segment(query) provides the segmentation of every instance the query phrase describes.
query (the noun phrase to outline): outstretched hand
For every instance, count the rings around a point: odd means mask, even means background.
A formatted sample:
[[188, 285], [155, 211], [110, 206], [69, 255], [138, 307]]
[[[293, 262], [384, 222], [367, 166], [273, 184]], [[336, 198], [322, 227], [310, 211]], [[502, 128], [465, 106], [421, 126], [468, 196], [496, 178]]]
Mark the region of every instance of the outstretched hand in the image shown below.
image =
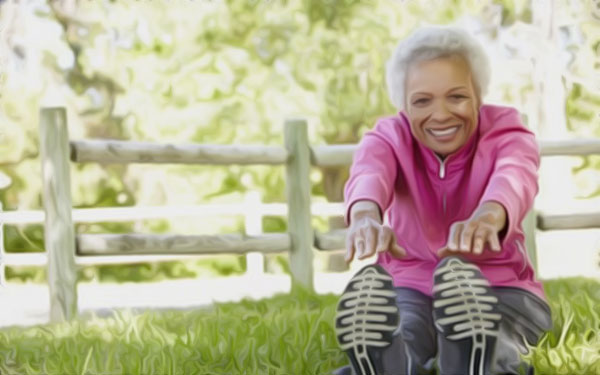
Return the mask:
[[373, 207], [376, 209], [368, 209], [356, 213], [353, 218], [347, 232], [345, 261], [348, 263], [355, 257], [362, 260], [382, 251], [388, 251], [393, 257], [400, 258], [406, 255], [406, 250], [397, 244], [396, 237], [392, 229], [388, 226], [381, 223], [381, 219], [377, 211], [376, 206]]
[[488, 201], [480, 205], [467, 220], [455, 222], [451, 225], [447, 245], [438, 250], [438, 256], [442, 257], [452, 255], [459, 252], [466, 253], [472, 253], [476, 255], [482, 254], [485, 243], [488, 243], [492, 251], [501, 252], [501, 247], [498, 234], [505, 226], [507, 222], [507, 215], [503, 205], [493, 201]]

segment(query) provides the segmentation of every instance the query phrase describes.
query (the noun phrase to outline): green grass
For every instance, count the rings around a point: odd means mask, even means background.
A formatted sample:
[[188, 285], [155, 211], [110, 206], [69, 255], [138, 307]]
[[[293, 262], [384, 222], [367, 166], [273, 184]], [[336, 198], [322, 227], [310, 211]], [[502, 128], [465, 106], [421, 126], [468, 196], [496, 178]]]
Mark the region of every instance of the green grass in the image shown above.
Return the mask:
[[[192, 311], [147, 312], [136, 315], [129, 312], [119, 312], [112, 318], [84, 317], [69, 323], [0, 330], [0, 374], [301, 374], [327, 374], [332, 370], [347, 363], [346, 355], [338, 349], [333, 330], [334, 311], [338, 296], [332, 295], [318, 296], [298, 290], [290, 295], [280, 295], [267, 299], [217, 305], [211, 309]], [[535, 365], [538, 374], [600, 374], [600, 283], [590, 279], [572, 278], [545, 282], [545, 287], [552, 307], [555, 326], [526, 357]]]
[[600, 281], [581, 278], [566, 278], [543, 282], [544, 286], [552, 311], [554, 328], [544, 336], [530, 354], [525, 357], [533, 363], [538, 373], [555, 375], [564, 374], [600, 374]]

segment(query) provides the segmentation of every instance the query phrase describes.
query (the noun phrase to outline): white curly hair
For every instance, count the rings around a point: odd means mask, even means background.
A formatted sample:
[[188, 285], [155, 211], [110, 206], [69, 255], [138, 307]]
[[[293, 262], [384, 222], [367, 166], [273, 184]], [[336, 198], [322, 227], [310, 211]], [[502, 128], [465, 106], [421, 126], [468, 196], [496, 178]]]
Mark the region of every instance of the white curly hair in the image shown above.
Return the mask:
[[459, 56], [465, 59], [470, 68], [476, 92], [480, 99], [487, 93], [491, 72], [489, 60], [482, 45], [464, 29], [452, 26], [426, 26], [418, 29], [400, 42], [386, 64], [386, 83], [390, 100], [399, 111], [405, 107], [405, 93], [406, 73], [410, 65], [417, 62], [450, 56]]

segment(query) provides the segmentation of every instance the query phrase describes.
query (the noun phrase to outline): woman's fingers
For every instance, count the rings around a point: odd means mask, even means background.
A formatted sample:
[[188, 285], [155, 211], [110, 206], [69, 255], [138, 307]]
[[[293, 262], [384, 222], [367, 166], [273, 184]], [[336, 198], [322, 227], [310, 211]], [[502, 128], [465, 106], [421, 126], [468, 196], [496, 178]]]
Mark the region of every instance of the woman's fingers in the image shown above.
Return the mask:
[[389, 251], [393, 257], [400, 258], [406, 255], [406, 250], [397, 244], [393, 231], [390, 227], [386, 226], [367, 225], [351, 231], [346, 238], [346, 249], [345, 260], [348, 264], [355, 257], [358, 259], [365, 259], [377, 253], [385, 251]]
[[472, 250], [473, 238], [475, 231], [478, 228], [477, 223], [471, 221], [465, 224], [463, 228], [462, 232], [460, 236], [460, 245], [459, 247], [461, 252], [471, 252]]
[[485, 242], [488, 237], [488, 232], [489, 234], [490, 230], [483, 226], [479, 226], [476, 230], [474, 234], [473, 243], [473, 253], [477, 255], [481, 254], [483, 251], [483, 247]]
[[463, 227], [463, 223], [455, 223], [451, 228], [451, 232], [449, 238], [450, 240], [448, 246], [449, 250], [454, 251], [458, 251], [459, 249], [459, 243], [462, 233]]
[[389, 226], [367, 221], [356, 224], [356, 226], [350, 227], [346, 239], [346, 253], [344, 258], [347, 263], [351, 262], [353, 258], [360, 259], [364, 259], [372, 256], [376, 253], [385, 251], [389, 251], [391, 255], [397, 258], [403, 258], [406, 254], [406, 250], [397, 244], [396, 238], [394, 232]]
[[451, 224], [449, 232], [448, 240], [445, 246], [437, 250], [437, 254], [439, 257], [443, 257], [451, 255], [455, 252], [459, 250], [458, 246], [462, 230], [463, 225], [462, 221]]
[[358, 259], [361, 257], [365, 249], [365, 232], [363, 227], [360, 227], [356, 230], [354, 238], [355, 253], [355, 257]]
[[401, 258], [406, 255], [406, 251], [402, 246], [398, 245], [394, 234], [392, 229], [387, 226], [383, 226], [379, 233], [377, 249], [377, 252], [389, 251], [392, 256], [396, 258]]
[[475, 221], [468, 222], [457, 222], [451, 226], [448, 242], [446, 246], [438, 250], [438, 256], [442, 257], [450, 255], [459, 251], [464, 252], [471, 252], [476, 255], [481, 255], [487, 242], [493, 251], [497, 252], [501, 251], [501, 247], [498, 236], [493, 227], [486, 224]]
[[392, 237], [392, 232], [390, 228], [385, 226], [382, 226], [379, 231], [378, 236], [378, 240], [376, 250], [377, 253], [382, 252], [388, 250]]
[[375, 227], [371, 226], [365, 228], [363, 232], [365, 237], [364, 249], [358, 258], [363, 259], [372, 256], [375, 252], [377, 244], [377, 232]]
[[499, 252], [501, 251], [501, 247], [500, 242], [498, 236], [498, 234], [493, 231], [491, 231], [488, 235], [488, 241], [493, 251]]
[[404, 248], [397, 244], [395, 240], [394, 239], [392, 247], [390, 251], [393, 257], [394, 256], [396, 258], [402, 258], [402, 257], [406, 256], [406, 251]]
[[351, 262], [354, 256], [355, 250], [355, 240], [354, 235], [350, 233], [346, 237], [346, 253], [344, 258], [347, 263]]

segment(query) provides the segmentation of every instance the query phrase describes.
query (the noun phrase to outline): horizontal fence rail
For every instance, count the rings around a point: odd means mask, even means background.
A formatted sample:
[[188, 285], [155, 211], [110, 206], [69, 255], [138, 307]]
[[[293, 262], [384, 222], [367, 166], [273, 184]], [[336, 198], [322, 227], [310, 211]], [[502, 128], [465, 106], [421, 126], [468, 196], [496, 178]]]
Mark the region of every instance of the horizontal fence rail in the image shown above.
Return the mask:
[[235, 253], [242, 254], [250, 252], [256, 252], [269, 253], [290, 251], [291, 247], [290, 235], [278, 233], [276, 234], [267, 234], [256, 236], [250, 236], [239, 234], [209, 235], [182, 235], [132, 234], [84, 234], [76, 236], [76, 247], [78, 255], [105, 255], [128, 254], [212, 254]]
[[84, 141], [70, 141], [70, 160], [76, 162], [123, 163], [167, 163], [190, 164], [227, 165], [235, 164], [248, 165], [265, 164], [278, 165], [285, 164], [288, 159], [288, 153], [284, 148], [276, 146], [246, 145], [171, 144], [158, 143], [108, 140], [86, 140]]
[[579, 229], [585, 229], [600, 228], [600, 212], [598, 213], [570, 214], [554, 215], [547, 215], [538, 213], [537, 218], [537, 228], [541, 230], [556, 230]]
[[333, 145], [315, 146], [311, 147], [311, 161], [312, 165], [322, 167], [346, 166], [351, 164], [354, 152], [358, 149], [357, 145], [340, 144], [338, 145]]
[[317, 232], [315, 233], [314, 244], [315, 248], [322, 250], [337, 250], [345, 248], [345, 241], [347, 229], [336, 229], [325, 233]]
[[[246, 215], [248, 209], [244, 202], [237, 204], [228, 203], [224, 204], [208, 204], [184, 206], [184, 205], [106, 207], [98, 208], [76, 208], [72, 210], [72, 218], [74, 222], [126, 221], [187, 216], [209, 217], [216, 215]], [[0, 211], [0, 221], [4, 224], [44, 223], [44, 211], [37, 210]], [[316, 202], [311, 204], [311, 209], [314, 214], [320, 216], [334, 216], [343, 215], [343, 203]], [[288, 206], [284, 203], [262, 203], [258, 201], [252, 208], [260, 211], [261, 215], [284, 216], [288, 215]]]
[[600, 154], [600, 139], [575, 139], [571, 140], [566, 140], [556, 141], [546, 140], [539, 142], [540, 146], [540, 152], [541, 156], [586, 156], [596, 154]]
[[[75, 260], [76, 264], [81, 266], [94, 265], [125, 264], [130, 264], [148, 262], [163, 262], [170, 261], [197, 260], [206, 258], [204, 254], [185, 254], [171, 255], [167, 254], [155, 255], [131, 255], [122, 253], [113, 256], [109, 255], [93, 255], [77, 256]], [[42, 266], [47, 265], [48, 257], [46, 252], [33, 252], [31, 253], [4, 253], [2, 261], [4, 265], [17, 266]]]
[[[262, 164], [275, 165], [285, 164], [289, 156], [284, 148], [276, 146], [242, 145], [171, 144], [167, 143], [143, 142], [108, 140], [80, 140], [70, 142], [71, 161], [78, 162], [121, 163], [174, 163], [216, 165], [258, 165]], [[562, 141], [538, 141], [541, 156], [584, 156], [596, 154], [600, 154], [600, 139], [575, 139]], [[313, 166], [328, 167], [350, 165], [354, 153], [359, 146], [355, 144], [333, 144], [329, 145], [312, 146], [310, 159]]]

